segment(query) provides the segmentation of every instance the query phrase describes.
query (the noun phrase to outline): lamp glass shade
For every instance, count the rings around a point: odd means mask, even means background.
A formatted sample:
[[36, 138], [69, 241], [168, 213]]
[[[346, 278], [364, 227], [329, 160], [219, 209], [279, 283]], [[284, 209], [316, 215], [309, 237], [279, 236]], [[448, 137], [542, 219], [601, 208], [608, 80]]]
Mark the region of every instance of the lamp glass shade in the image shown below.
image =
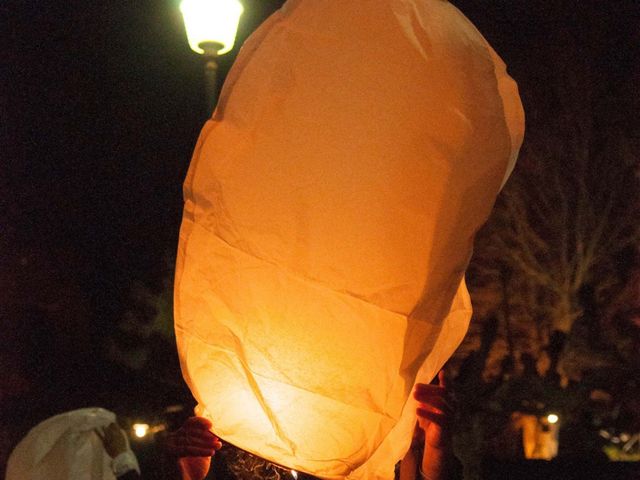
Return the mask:
[[225, 54], [233, 48], [238, 27], [239, 19], [243, 12], [243, 7], [238, 0], [183, 0], [180, 7], [184, 20], [188, 39], [191, 49], [201, 54], [205, 53], [202, 47], [202, 43], [212, 43], [221, 45], [218, 55]]

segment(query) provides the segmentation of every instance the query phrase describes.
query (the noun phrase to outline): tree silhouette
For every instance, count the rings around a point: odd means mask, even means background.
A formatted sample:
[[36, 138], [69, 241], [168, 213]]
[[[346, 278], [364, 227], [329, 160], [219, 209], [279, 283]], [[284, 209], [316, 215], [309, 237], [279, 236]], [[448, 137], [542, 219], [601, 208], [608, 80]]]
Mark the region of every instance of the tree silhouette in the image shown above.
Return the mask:
[[[640, 163], [637, 126], [631, 119], [624, 92], [630, 93], [634, 75], [630, 70], [613, 78], [603, 66], [603, 56], [611, 51], [587, 52], [584, 45], [596, 44], [598, 31], [575, 31], [568, 29], [555, 32], [546, 49], [546, 62], [523, 89], [528, 124], [526, 137], [518, 165], [497, 201], [493, 215], [477, 237], [474, 258], [469, 270], [469, 283], [476, 310], [483, 314], [497, 314], [501, 322], [501, 353], [516, 358], [522, 353], [551, 357], [551, 338], [579, 336], [598, 328], [612, 306], [619, 304], [627, 293], [640, 243]], [[611, 357], [587, 354], [592, 367], [609, 362]], [[562, 356], [577, 355], [575, 340], [564, 345]], [[556, 358], [563, 369], [569, 364]]]

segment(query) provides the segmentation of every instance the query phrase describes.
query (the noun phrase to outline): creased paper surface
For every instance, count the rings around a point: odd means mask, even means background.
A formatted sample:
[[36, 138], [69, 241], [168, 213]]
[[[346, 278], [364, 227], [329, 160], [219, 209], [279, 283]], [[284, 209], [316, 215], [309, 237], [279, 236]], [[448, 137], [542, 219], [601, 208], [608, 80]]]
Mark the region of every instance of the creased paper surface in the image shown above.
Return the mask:
[[111, 467], [111, 459], [105, 451], [101, 441], [93, 430], [100, 427], [105, 427], [116, 420], [115, 413], [101, 408], [85, 408], [59, 414], [40, 423], [29, 432], [14, 449], [8, 460], [6, 476], [6, 480], [63, 480], [76, 479], [99, 480], [115, 480]]
[[466, 331], [472, 307], [462, 278], [472, 252], [473, 236], [488, 216], [499, 190], [513, 167], [523, 135], [523, 114], [515, 83], [506, 74], [504, 64], [468, 20], [450, 4], [441, 0], [350, 1], [290, 1], [262, 25], [245, 44], [225, 84], [216, 112], [201, 133], [185, 184], [185, 205], [178, 255], [175, 298], [176, 332], [183, 374], [198, 402], [212, 419], [215, 431], [222, 439], [282, 465], [324, 478], [391, 479], [394, 465], [408, 448], [415, 420], [415, 406], [409, 395], [417, 378], [429, 382], [459, 344]]

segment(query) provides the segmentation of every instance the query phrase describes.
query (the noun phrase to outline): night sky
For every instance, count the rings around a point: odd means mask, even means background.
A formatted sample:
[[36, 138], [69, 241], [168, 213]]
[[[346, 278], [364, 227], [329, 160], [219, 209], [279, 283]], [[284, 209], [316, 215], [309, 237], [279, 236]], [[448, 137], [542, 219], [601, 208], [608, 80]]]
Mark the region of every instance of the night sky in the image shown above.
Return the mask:
[[[181, 186], [198, 133], [206, 115], [199, 58], [187, 46], [178, 2], [111, 2], [107, 3], [41, 2], [35, 7], [24, 1], [18, 8], [3, 7], [8, 16], [9, 42], [3, 45], [10, 67], [4, 104], [11, 122], [3, 122], [9, 151], [3, 149], [9, 168], [7, 183], [8, 195], [2, 199], [8, 202], [11, 228], [19, 245], [28, 244], [47, 251], [63, 251], [75, 257], [68, 267], [78, 268], [84, 284], [104, 288], [104, 283], [119, 282], [121, 275], [143, 276], [146, 280], [158, 267], [157, 256], [174, 249], [181, 211]], [[238, 44], [276, 6], [264, 1], [247, 6]], [[233, 58], [232, 53], [221, 60], [223, 76]]]
[[[32, 378], [49, 378], [47, 408], [31, 416], [35, 419], [64, 407], [80, 407], [105, 384], [112, 388], [127, 374], [102, 359], [102, 341], [131, 307], [131, 285], [138, 283], [157, 294], [171, 275], [182, 209], [182, 184], [200, 128], [207, 117], [200, 58], [188, 48], [177, 0], [88, 2], [71, 1], [7, 1], [0, 6], [2, 30], [0, 185], [0, 295], [1, 335], [0, 364], [6, 373], [0, 384], [0, 403], [8, 399], [15, 404], [44, 403]], [[638, 83], [639, 79], [640, 9], [637, 1], [462, 0], [454, 2], [476, 25], [508, 65], [510, 73], [519, 83], [528, 121], [528, 137], [551, 120], [558, 100], [557, 79], [586, 67], [594, 74], [584, 79], [607, 104], [612, 116], [600, 118], [600, 125], [611, 121], [637, 135]], [[225, 74], [244, 40], [282, 1], [246, 0], [236, 49], [221, 59], [221, 79]], [[579, 96], [581, 85], [578, 80], [573, 92]]]
[[[3, 23], [8, 26], [3, 43], [3, 157], [2, 194], [5, 232], [13, 248], [32, 248], [59, 258], [70, 275], [80, 275], [83, 287], [94, 291], [116, 287], [125, 276], [149, 280], [160, 275], [158, 258], [174, 250], [181, 211], [181, 186], [198, 133], [206, 115], [199, 58], [188, 49], [177, 1], [145, 2], [37, 2], [8, 2], [2, 7]], [[471, 18], [509, 65], [511, 74], [519, 82], [530, 126], [552, 110], [556, 93], [548, 77], [558, 68], [571, 68], [575, 58], [562, 58], [565, 42], [577, 42], [580, 53], [599, 73], [600, 94], [614, 96], [621, 110], [633, 108], [629, 92], [617, 92], [629, 78], [639, 41], [637, 8], [632, 1], [606, 2], [478, 1], [455, 2]], [[237, 45], [282, 1], [247, 1]], [[221, 78], [233, 60], [235, 51], [222, 58]]]

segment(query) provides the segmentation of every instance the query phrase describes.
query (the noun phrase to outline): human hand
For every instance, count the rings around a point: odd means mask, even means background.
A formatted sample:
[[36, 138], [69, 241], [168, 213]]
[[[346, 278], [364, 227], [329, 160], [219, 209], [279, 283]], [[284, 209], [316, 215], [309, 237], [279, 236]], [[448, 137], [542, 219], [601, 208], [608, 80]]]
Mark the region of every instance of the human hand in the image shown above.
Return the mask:
[[101, 440], [106, 452], [111, 458], [115, 458], [122, 453], [126, 452], [128, 449], [128, 445], [124, 431], [114, 422], [105, 427], [97, 428], [94, 431]]
[[191, 417], [176, 431], [168, 434], [165, 443], [165, 451], [169, 456], [177, 458], [178, 465], [184, 478], [190, 480], [201, 480], [205, 478], [209, 470], [211, 458], [222, 446], [221, 442], [210, 430], [212, 426], [210, 421], [202, 417]]
[[451, 428], [453, 423], [454, 409], [451, 402], [448, 398], [446, 381], [444, 372], [442, 369], [438, 374], [439, 385], [421, 384], [416, 384], [414, 393], [414, 397], [419, 403], [417, 410], [418, 426], [424, 431], [425, 441], [425, 450], [429, 448], [440, 450], [444, 450], [450, 448], [451, 444]]

